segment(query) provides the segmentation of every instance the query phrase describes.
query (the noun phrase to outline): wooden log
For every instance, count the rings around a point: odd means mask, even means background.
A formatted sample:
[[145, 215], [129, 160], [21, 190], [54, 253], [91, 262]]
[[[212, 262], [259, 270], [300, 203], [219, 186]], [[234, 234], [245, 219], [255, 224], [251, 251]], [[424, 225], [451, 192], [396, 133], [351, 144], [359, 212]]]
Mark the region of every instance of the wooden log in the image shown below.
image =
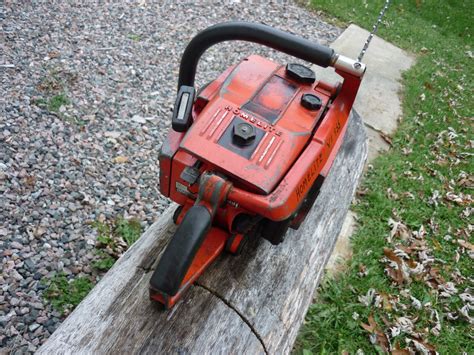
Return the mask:
[[290, 230], [284, 242], [276, 247], [261, 239], [248, 243], [241, 255], [236, 257], [224, 254], [213, 264], [172, 310], [164, 311], [148, 300], [148, 283], [157, 260], [175, 229], [172, 220], [172, 215], [175, 205], [170, 206], [161, 217], [124, 255], [39, 350], [37, 354], [89, 353], [100, 354], [143, 353], [147, 354], [168, 353], [264, 353], [277, 354], [290, 352], [322, 274], [323, 269], [333, 248], [362, 172], [367, 155], [366, 137], [362, 121], [357, 113], [353, 113], [343, 143], [317, 200], [304, 223], [298, 231]]

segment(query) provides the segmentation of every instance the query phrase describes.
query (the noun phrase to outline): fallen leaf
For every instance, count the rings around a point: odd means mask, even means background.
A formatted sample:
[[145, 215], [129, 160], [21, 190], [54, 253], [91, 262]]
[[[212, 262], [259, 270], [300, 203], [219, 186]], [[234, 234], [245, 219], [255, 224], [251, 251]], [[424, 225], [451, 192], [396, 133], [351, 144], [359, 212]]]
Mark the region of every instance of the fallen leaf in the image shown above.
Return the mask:
[[391, 228], [391, 230], [389, 236], [388, 241], [391, 242], [393, 238], [397, 237], [404, 241], [408, 239], [411, 235], [410, 231], [407, 226], [400, 221], [397, 221], [391, 218], [389, 218], [388, 223]]
[[384, 248], [383, 253], [384, 251], [384, 254], [388, 259], [397, 263], [397, 264], [401, 264], [402, 260], [398, 257], [392, 249], [388, 248]]
[[391, 200], [398, 200], [399, 198], [398, 194], [397, 194], [394, 192], [393, 192], [392, 188], [388, 188], [387, 191], [387, 197]]
[[361, 264], [359, 264], [359, 270], [358, 275], [359, 277], [363, 277], [367, 276], [368, 273], [367, 268], [365, 265]]
[[377, 325], [372, 315], [369, 315], [368, 319], [368, 323], [370, 324], [366, 324], [362, 322], [360, 323], [361, 327], [365, 329], [367, 331], [371, 333], [374, 333], [377, 327]]
[[411, 304], [415, 309], [420, 310], [422, 309], [422, 305], [420, 301], [416, 298], [410, 295], [411, 301], [412, 299], [412, 304]]
[[461, 173], [457, 182], [457, 184], [458, 186], [471, 189], [474, 188], [474, 176], [472, 175], [467, 175], [465, 172]]
[[394, 355], [410, 355], [410, 351], [406, 349], [395, 349], [393, 350], [392, 350], [391, 354]]
[[373, 315], [369, 315], [368, 320], [368, 324], [360, 322], [361, 327], [371, 334], [370, 335], [369, 338], [372, 343], [381, 347], [384, 352], [389, 352], [390, 346], [387, 336], [383, 333], [373, 317]]
[[433, 241], [434, 247], [437, 250], [442, 250], [443, 247], [442, 246], [436, 239], [431, 240]]
[[35, 186], [36, 181], [36, 177], [32, 175], [29, 175], [25, 177], [25, 183], [30, 186], [32, 187]]
[[356, 191], [356, 195], [359, 197], [362, 197], [368, 194], [369, 190], [368, 188], [362, 188], [364, 189], [359, 189]]
[[445, 194], [445, 199], [449, 201], [454, 202], [459, 205], [462, 206], [468, 205], [472, 203], [473, 201], [471, 195], [460, 193], [457, 195], [453, 192], [449, 192]]
[[450, 298], [458, 293], [458, 291], [453, 282], [447, 282], [443, 284], [440, 284], [438, 287], [438, 291], [442, 291], [440, 293], [441, 298], [442, 297]]
[[444, 284], [445, 282], [444, 278], [439, 274], [439, 269], [435, 267], [432, 267], [429, 269], [428, 276], [426, 279], [427, 284], [432, 288], [436, 289], [439, 285]]
[[461, 239], [457, 239], [457, 243], [461, 246], [466, 249], [468, 249], [472, 251], [474, 251], [474, 245], [466, 241]]
[[387, 266], [385, 270], [390, 278], [392, 279], [400, 285], [403, 284], [403, 275], [399, 269], [395, 269], [389, 266]]
[[462, 307], [462, 308], [458, 310], [461, 315], [466, 318], [466, 319], [470, 324], [474, 324], [474, 317], [470, 316], [469, 312], [473, 310], [474, 310], [474, 305], [468, 304], [467, 304]]
[[415, 200], [415, 196], [410, 192], [404, 192], [403, 194], [402, 192], [402, 197], [408, 198], [412, 200]]
[[407, 344], [412, 345], [415, 349], [413, 350], [415, 350], [422, 354], [427, 354], [431, 355], [432, 354], [437, 354], [436, 350], [434, 346], [419, 339], [413, 339], [407, 338]]
[[430, 329], [430, 331], [433, 335], [438, 336], [440, 335], [441, 327], [441, 325], [439, 316], [438, 312], [434, 309], [432, 309], [431, 312], [430, 318], [435, 324], [435, 326], [434, 327]]
[[362, 295], [358, 297], [359, 302], [360, 302], [366, 306], [370, 306], [373, 302], [376, 294], [375, 289], [371, 288], [367, 291], [366, 295]]
[[379, 132], [380, 135], [383, 140], [391, 146], [392, 146], [392, 137], [382, 132]]
[[115, 163], [116, 163], [120, 164], [125, 163], [129, 161], [129, 158], [125, 156], [118, 156], [114, 158], [111, 160]]
[[56, 58], [60, 57], [60, 52], [56, 50], [52, 50], [54, 51], [49, 52], [47, 56], [43, 59], [47, 60]]
[[392, 309], [392, 306], [390, 300], [389, 295], [385, 293], [381, 293], [380, 295], [382, 298], [382, 302], [384, 310], [389, 311], [393, 310]]

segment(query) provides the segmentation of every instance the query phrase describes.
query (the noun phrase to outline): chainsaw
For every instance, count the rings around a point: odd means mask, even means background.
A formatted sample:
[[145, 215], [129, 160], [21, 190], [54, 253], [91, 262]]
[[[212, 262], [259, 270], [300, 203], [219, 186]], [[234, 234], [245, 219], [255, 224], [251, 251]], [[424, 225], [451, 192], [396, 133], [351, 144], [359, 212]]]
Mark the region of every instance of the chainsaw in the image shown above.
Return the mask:
[[[280, 244], [289, 228], [298, 229], [313, 205], [342, 143], [350, 112], [366, 68], [361, 62], [338, 54], [332, 49], [265, 25], [243, 22], [226, 22], [209, 27], [196, 35], [185, 49], [180, 65], [177, 97], [172, 115], [172, 127], [159, 153], [160, 173], [160, 192], [179, 205], [172, 218], [178, 226], [156, 267], [150, 281], [150, 298], [170, 308], [217, 257], [224, 252], [239, 254], [247, 240], [260, 236], [275, 245]], [[198, 91], [195, 87], [195, 76], [199, 58], [212, 45], [229, 40], [240, 40], [260, 44], [322, 67], [333, 67], [343, 80], [333, 84], [317, 79], [313, 69], [298, 63], [282, 65], [253, 54], [227, 69], [213, 81]]]

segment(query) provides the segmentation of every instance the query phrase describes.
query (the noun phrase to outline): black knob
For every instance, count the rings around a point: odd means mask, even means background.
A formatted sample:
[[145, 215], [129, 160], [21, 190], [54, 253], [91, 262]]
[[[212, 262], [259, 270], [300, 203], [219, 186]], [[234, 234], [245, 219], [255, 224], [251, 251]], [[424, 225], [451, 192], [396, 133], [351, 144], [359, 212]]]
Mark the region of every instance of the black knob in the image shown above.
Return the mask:
[[290, 63], [292, 64], [287, 64], [286, 68], [286, 72], [289, 77], [301, 83], [310, 84], [315, 82], [316, 78], [315, 73], [309, 68], [303, 65], [294, 63]]
[[256, 132], [255, 127], [247, 123], [243, 122], [234, 125], [233, 130], [233, 143], [234, 143], [240, 146], [247, 146], [251, 144], [252, 144], [256, 137]]
[[301, 105], [307, 109], [310, 110], [318, 110], [320, 109], [322, 105], [322, 101], [318, 96], [311, 94], [304, 94], [301, 99]]

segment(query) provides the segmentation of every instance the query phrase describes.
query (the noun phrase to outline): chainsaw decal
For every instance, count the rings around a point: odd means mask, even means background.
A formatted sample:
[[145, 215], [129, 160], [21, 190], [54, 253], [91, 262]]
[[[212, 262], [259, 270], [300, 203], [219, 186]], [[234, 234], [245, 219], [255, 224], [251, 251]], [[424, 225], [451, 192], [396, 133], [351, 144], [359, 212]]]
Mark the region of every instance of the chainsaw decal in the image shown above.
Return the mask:
[[319, 173], [322, 163], [324, 162], [322, 153], [320, 153], [314, 162], [310, 167], [305, 176], [303, 180], [297, 187], [295, 193], [296, 193], [297, 201], [301, 200], [301, 198], [305, 196], [306, 192], [313, 183]]
[[260, 164], [263, 160], [267, 154], [269, 150], [272, 146], [275, 140], [275, 139], [274, 135], [270, 140], [269, 144], [267, 145], [262, 154], [258, 160], [257, 164]]
[[327, 148], [331, 149], [331, 146], [332, 148], [334, 142], [336, 141], [339, 134], [342, 128], [339, 118], [338, 118], [335, 124], [333, 131], [331, 135], [327, 140], [326, 144]]
[[216, 111], [212, 117], [209, 121], [207, 125], [201, 130], [200, 135], [200, 136], [204, 135], [209, 128], [214, 122], [217, 117], [217, 116], [221, 111], [220, 107], [219, 109], [216, 110]]
[[240, 117], [250, 122], [255, 124], [263, 129], [273, 133], [278, 136], [279, 136], [283, 135], [281, 131], [276, 129], [275, 126], [272, 125], [257, 119], [253, 116], [243, 111], [242, 112], [240, 108], [233, 108], [233, 107], [229, 105], [225, 107], [225, 110], [232, 111], [235, 115]]
[[271, 163], [277, 152], [280, 148], [282, 144], [283, 141], [281, 140], [279, 140], [278, 145], [277, 143], [276, 147], [271, 154], [264, 167], [267, 168], [268, 168]]

